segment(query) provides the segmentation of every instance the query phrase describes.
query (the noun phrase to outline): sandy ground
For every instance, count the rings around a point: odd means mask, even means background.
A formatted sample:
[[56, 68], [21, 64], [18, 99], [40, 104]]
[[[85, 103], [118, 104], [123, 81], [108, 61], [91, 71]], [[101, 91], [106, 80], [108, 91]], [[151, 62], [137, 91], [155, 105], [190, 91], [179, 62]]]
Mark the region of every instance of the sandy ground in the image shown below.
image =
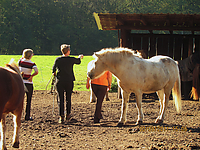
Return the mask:
[[[95, 103], [89, 103], [89, 92], [75, 92], [72, 97], [72, 119], [62, 124], [58, 124], [58, 109], [56, 101], [52, 101], [54, 96], [46, 93], [46, 91], [34, 91], [32, 102], [32, 108], [31, 113], [34, 120], [32, 121], [24, 121], [24, 111], [23, 113], [20, 134], [20, 149], [59, 149], [63, 150], [68, 149], [116, 149], [120, 150], [123, 149], [153, 149], [151, 150], [160, 149], [200, 149], [200, 101], [182, 100], [182, 110], [181, 115], [177, 113], [171, 99], [167, 108], [164, 123], [161, 125], [154, 124], [156, 118], [157, 118], [159, 110], [159, 101], [156, 99], [143, 99], [142, 107], [144, 114], [144, 124], [139, 126], [135, 125], [137, 118], [137, 111], [134, 98], [130, 99], [128, 106], [127, 117], [127, 124], [123, 127], [116, 127], [117, 124], [120, 117], [121, 109], [121, 100], [117, 98], [117, 93], [109, 93], [110, 101], [104, 101], [102, 110], [103, 118], [99, 124], [93, 124], [93, 117], [95, 109]], [[8, 150], [12, 149], [11, 145], [13, 130], [12, 116], [8, 115], [6, 120], [7, 124], [6, 141]]]

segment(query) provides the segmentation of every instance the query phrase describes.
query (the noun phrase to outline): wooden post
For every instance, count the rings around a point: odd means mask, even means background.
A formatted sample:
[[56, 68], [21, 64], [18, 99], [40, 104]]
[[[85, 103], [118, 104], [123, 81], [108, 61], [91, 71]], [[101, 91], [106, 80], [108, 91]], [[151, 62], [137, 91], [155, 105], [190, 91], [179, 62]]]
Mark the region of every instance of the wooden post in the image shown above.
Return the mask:
[[188, 56], [190, 56], [193, 52], [193, 38], [189, 38], [188, 51]]
[[[121, 34], [120, 43], [120, 47], [128, 47], [128, 45], [130, 45], [128, 41], [129, 40], [128, 37], [129, 39], [130, 30], [121, 29]], [[120, 87], [118, 85], [118, 91], [117, 98], [121, 99], [122, 98], [121, 91]]]

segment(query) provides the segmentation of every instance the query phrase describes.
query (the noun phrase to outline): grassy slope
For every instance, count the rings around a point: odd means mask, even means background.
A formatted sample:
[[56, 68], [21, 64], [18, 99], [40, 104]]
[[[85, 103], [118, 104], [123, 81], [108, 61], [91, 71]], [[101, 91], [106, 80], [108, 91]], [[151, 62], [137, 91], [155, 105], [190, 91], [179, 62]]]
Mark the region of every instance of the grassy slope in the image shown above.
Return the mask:
[[[33, 78], [34, 85], [34, 89], [37, 90], [45, 90], [46, 86], [48, 82], [51, 77], [52, 73], [52, 68], [55, 58], [59, 56], [38, 55], [34, 55], [32, 59], [33, 62], [35, 62], [38, 68], [39, 72], [39, 74]], [[87, 91], [86, 86], [85, 88], [86, 83], [86, 79], [87, 75], [86, 74], [87, 70], [87, 66], [88, 62], [92, 60], [94, 58], [91, 56], [84, 56], [84, 57], [80, 65], [74, 65], [74, 71], [76, 79], [75, 83], [74, 90], [81, 91]], [[0, 66], [5, 66], [5, 64], [9, 62], [11, 58], [14, 58], [16, 62], [21, 58], [21, 55], [0, 55]], [[50, 89], [50, 85], [49, 83], [48, 89]], [[75, 57], [77, 57], [76, 55]]]

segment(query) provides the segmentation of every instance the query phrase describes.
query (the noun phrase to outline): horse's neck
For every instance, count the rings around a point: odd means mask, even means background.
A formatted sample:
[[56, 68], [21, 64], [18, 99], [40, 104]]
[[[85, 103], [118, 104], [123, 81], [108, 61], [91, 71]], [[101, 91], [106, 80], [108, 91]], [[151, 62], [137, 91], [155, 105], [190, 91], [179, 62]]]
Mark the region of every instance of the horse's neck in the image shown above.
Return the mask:
[[109, 57], [106, 61], [107, 66], [107, 70], [111, 72], [113, 74], [118, 78], [120, 78], [123, 74], [122, 69], [124, 65], [125, 65], [123, 60], [121, 61], [114, 59], [109, 59]]

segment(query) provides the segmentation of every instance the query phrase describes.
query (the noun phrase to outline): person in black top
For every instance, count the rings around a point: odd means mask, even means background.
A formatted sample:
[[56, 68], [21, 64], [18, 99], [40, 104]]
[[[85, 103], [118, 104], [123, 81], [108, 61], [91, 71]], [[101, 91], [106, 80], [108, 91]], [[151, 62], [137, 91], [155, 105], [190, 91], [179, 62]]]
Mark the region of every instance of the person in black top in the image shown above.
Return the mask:
[[[53, 68], [53, 75], [57, 77], [56, 89], [58, 94], [59, 116], [60, 114], [59, 123], [64, 123], [64, 93], [66, 93], [66, 110], [67, 114], [66, 116], [66, 120], [69, 120], [71, 116], [70, 117], [71, 109], [71, 95], [73, 90], [75, 78], [73, 70], [73, 65], [76, 64], [80, 64], [83, 57], [83, 55], [82, 54], [78, 56], [78, 58], [68, 56], [70, 55], [70, 45], [62, 44], [61, 47], [61, 51], [63, 55], [64, 56], [57, 57], [54, 63]], [[57, 70], [57, 75], [56, 73]]]

